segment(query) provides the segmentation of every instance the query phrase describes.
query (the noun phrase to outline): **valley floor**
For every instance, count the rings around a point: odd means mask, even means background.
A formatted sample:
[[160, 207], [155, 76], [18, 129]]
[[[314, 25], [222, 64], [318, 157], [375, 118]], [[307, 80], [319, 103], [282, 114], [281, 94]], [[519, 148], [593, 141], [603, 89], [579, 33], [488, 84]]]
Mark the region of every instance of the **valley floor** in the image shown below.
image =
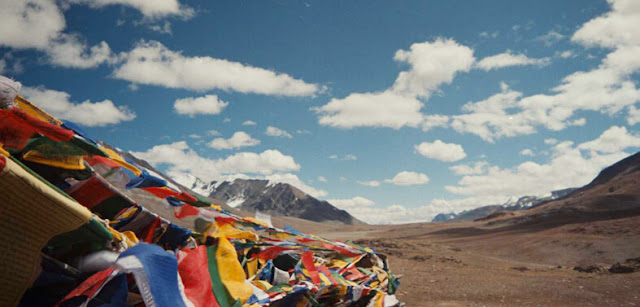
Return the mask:
[[622, 262], [626, 259], [640, 257], [640, 216], [627, 218], [565, 225], [548, 229], [521, 228], [502, 231], [488, 228], [478, 223], [417, 224], [389, 226], [366, 226], [340, 227], [308, 230], [325, 237], [339, 239], [351, 239], [366, 245], [373, 246], [376, 250], [388, 255], [393, 274], [402, 275], [398, 298], [411, 306], [640, 306], [640, 272], [625, 274], [613, 274], [606, 271], [598, 273], [583, 273], [575, 271], [574, 266], [582, 264], [595, 265], [607, 268], [616, 262]]

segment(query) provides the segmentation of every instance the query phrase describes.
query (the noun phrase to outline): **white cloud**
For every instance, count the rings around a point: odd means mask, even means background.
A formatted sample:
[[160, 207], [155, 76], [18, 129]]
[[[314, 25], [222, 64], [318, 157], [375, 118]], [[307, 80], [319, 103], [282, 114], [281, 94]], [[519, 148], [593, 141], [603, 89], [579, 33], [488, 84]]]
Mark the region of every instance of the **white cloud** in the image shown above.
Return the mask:
[[439, 115], [425, 115], [423, 118], [422, 129], [425, 133], [426, 132], [436, 127], [442, 127], [444, 128], [449, 126], [450, 118], [449, 116]]
[[194, 10], [184, 5], [180, 4], [178, 0], [69, 0], [70, 2], [80, 4], [86, 4], [90, 7], [95, 8], [101, 8], [110, 5], [119, 5], [128, 6], [141, 12], [145, 18], [154, 19], [171, 16], [178, 16], [186, 19], [191, 18], [194, 14]]
[[370, 93], [352, 93], [343, 99], [335, 98], [325, 105], [313, 109], [319, 116], [319, 123], [323, 125], [348, 129], [356, 127], [387, 127], [398, 129], [404, 126], [417, 127], [423, 122], [423, 114], [419, 111], [423, 108], [423, 104], [418, 98], [426, 99], [443, 84], [450, 83], [458, 72], [465, 72], [470, 70], [475, 59], [471, 48], [458, 44], [454, 40], [438, 38], [432, 42], [416, 43], [411, 45], [410, 50], [398, 50], [394, 57], [396, 61], [409, 64], [410, 69], [399, 73], [392, 87], [383, 91]]
[[570, 50], [567, 50], [560, 53], [559, 54], [560, 57], [565, 59], [575, 57], [575, 53], [574, 52]]
[[193, 116], [199, 114], [203, 114], [216, 115], [221, 113], [224, 108], [229, 104], [219, 99], [217, 95], [207, 95], [200, 97], [189, 97], [176, 100], [174, 104], [174, 110], [179, 114], [188, 115]]
[[227, 123], [231, 122], [231, 119], [229, 118], [225, 118], [223, 121], [223, 123]]
[[374, 201], [359, 196], [348, 199], [332, 199], [327, 201], [339, 208], [346, 210], [355, 217], [369, 224], [394, 224], [424, 222], [430, 222], [433, 217], [442, 210], [434, 206], [407, 207], [400, 205], [393, 205], [383, 208], [375, 207]]
[[339, 155], [333, 154], [334, 155], [330, 155], [329, 158], [334, 160], [351, 161], [355, 161], [357, 160], [357, 156], [351, 154], [347, 154], [341, 157]]
[[495, 31], [491, 33], [487, 32], [488, 31], [484, 31], [479, 33], [479, 36], [483, 38], [497, 38], [499, 35], [499, 31]]
[[256, 126], [257, 124], [256, 122], [249, 120], [247, 120], [243, 122], [242, 125], [245, 126]]
[[206, 130], [206, 135], [211, 136], [219, 136], [222, 134], [216, 130], [208, 130], [207, 132]]
[[449, 167], [449, 171], [450, 169], [454, 174], [459, 175], [473, 175], [482, 174], [486, 172], [487, 168], [489, 165], [489, 163], [485, 161], [478, 161], [480, 162], [476, 162], [472, 165], [462, 164]]
[[24, 68], [22, 63], [22, 59], [14, 56], [11, 52], [6, 52], [0, 59], [0, 74], [9, 75], [16, 74], [20, 74], [24, 72]]
[[530, 149], [524, 149], [520, 151], [519, 154], [523, 156], [535, 156], [535, 153]]
[[478, 207], [484, 205], [503, 203], [511, 197], [517, 197], [527, 195], [545, 195], [554, 190], [583, 186], [593, 179], [604, 168], [628, 156], [623, 150], [640, 147], [640, 136], [628, 133], [624, 128], [614, 126], [605, 131], [597, 139], [574, 146], [572, 142], [567, 141], [561, 142], [554, 146], [550, 159], [546, 164], [541, 164], [530, 161], [525, 162], [511, 168], [503, 168], [496, 166], [490, 166], [487, 172], [480, 175], [473, 175], [465, 176], [454, 186], [445, 186], [446, 190], [455, 194], [468, 196], [465, 198], [447, 201], [455, 207]]
[[365, 207], [369, 207], [375, 205], [374, 201], [358, 196], [357, 196], [350, 199], [331, 199], [327, 201], [338, 208], [345, 210], [347, 210]]
[[327, 179], [326, 178], [322, 176], [318, 176], [317, 180], [321, 182], [327, 182]]
[[291, 134], [284, 130], [272, 126], [268, 126], [265, 132], [266, 135], [277, 137], [288, 138], [293, 138], [293, 136]]
[[89, 48], [86, 43], [76, 35], [60, 34], [56, 39], [52, 40], [46, 50], [50, 61], [53, 65], [81, 69], [93, 68], [105, 63], [109, 63], [115, 61], [115, 57], [107, 43], [103, 41]]
[[339, 180], [343, 182], [346, 182], [348, 179], [345, 177], [339, 177]]
[[75, 68], [93, 68], [103, 63], [113, 61], [113, 55], [107, 43], [103, 41], [92, 47], [88, 47], [85, 42], [76, 35], [61, 33], [66, 27], [66, 22], [63, 14], [54, 0], [9, 0], [3, 2], [0, 12], [0, 20], [2, 20], [2, 27], [0, 27], [0, 46], [4, 46], [19, 49], [35, 49], [45, 53], [50, 63], [59, 66]]
[[236, 62], [204, 56], [186, 56], [179, 52], [173, 51], [156, 41], [139, 41], [131, 52], [122, 55], [122, 65], [116, 68], [113, 74], [115, 78], [121, 79], [137, 83], [154, 85], [172, 88], [182, 88], [196, 90], [210, 90], [217, 89], [247, 93], [284, 96], [311, 96], [323, 90], [316, 84], [310, 84], [285, 74], [251, 66]]
[[545, 46], [549, 47], [553, 45], [555, 43], [565, 38], [565, 35], [562, 34], [554, 30], [552, 30], [547, 33], [536, 38], [537, 40], [542, 42]]
[[631, 126], [636, 125], [634, 124], [640, 123], [640, 109], [635, 108], [633, 105], [628, 107], [628, 112], [627, 123]]
[[430, 180], [427, 175], [421, 173], [405, 171], [402, 171], [395, 175], [392, 179], [387, 179], [383, 181], [397, 185], [404, 185], [402, 186], [427, 184]]
[[548, 138], [544, 140], [544, 143], [547, 145], [554, 145], [558, 143], [558, 140], [554, 138]]
[[166, 34], [172, 34], [172, 26], [171, 22], [167, 21], [165, 21], [163, 25], [157, 24], [149, 25], [149, 29], [156, 32]]
[[572, 37], [572, 41], [581, 43], [587, 46], [599, 46], [616, 48], [621, 46], [638, 45], [640, 41], [640, 27], [638, 27], [638, 21], [640, 18], [640, 6], [636, 0], [607, 0], [613, 9], [602, 16], [590, 20], [583, 25]]
[[[640, 30], [637, 20], [640, 20], [640, 6], [635, 1], [625, 0], [609, 0], [612, 10], [583, 24], [572, 36], [572, 41], [591, 47], [599, 46], [611, 49], [599, 66], [588, 71], [577, 71], [563, 78], [561, 84], [551, 89], [551, 93], [523, 97], [522, 93], [503, 89], [501, 93], [496, 94], [481, 102], [466, 104], [464, 110], [470, 113], [453, 117], [451, 126], [458, 131], [475, 134], [488, 141], [492, 142], [497, 138], [536, 133], [538, 125], [557, 132], [571, 126], [586, 125], [586, 119], [573, 117], [579, 111], [595, 111], [611, 116], [624, 111], [628, 112], [626, 121], [634, 123], [635, 106], [640, 100], [640, 92], [632, 78], [640, 69]], [[557, 33], [551, 32], [549, 37], [561, 38]]]
[[250, 135], [243, 131], [238, 131], [233, 134], [231, 138], [227, 139], [221, 138], [216, 138], [207, 144], [208, 146], [217, 150], [233, 149], [238, 148], [255, 146], [261, 143], [260, 140], [252, 138]]
[[591, 141], [580, 144], [577, 148], [583, 150], [595, 151], [599, 153], [612, 153], [619, 152], [630, 147], [640, 147], [640, 135], [628, 132], [626, 127], [613, 126], [603, 132], [599, 138]]
[[287, 156], [276, 150], [267, 150], [261, 153], [242, 152], [231, 155], [224, 158], [214, 159], [205, 158], [200, 156], [188, 146], [186, 142], [181, 141], [170, 144], [158, 145], [144, 152], [133, 152], [134, 155], [150, 163], [155, 167], [166, 165], [170, 168], [167, 171], [187, 173], [195, 176], [204, 180], [218, 180], [224, 176], [239, 174], [254, 174], [269, 175], [278, 172], [283, 172], [298, 171], [300, 167], [291, 156]]
[[136, 118], [136, 114], [126, 106], [117, 106], [110, 100], [105, 100], [97, 102], [93, 102], [89, 100], [79, 103], [70, 101], [71, 95], [65, 92], [48, 89], [41, 87], [23, 87], [21, 94], [48, 112], [55, 117], [62, 119], [69, 120], [85, 126], [104, 126], [112, 124], [116, 124], [125, 121], [130, 121]]
[[451, 39], [445, 39], [439, 38], [432, 42], [416, 43], [412, 44], [409, 51], [403, 50], [398, 50], [393, 59], [399, 62], [404, 62], [410, 65], [411, 69], [407, 71], [400, 72], [392, 88], [394, 92], [410, 96], [427, 98], [442, 84], [451, 83], [455, 75], [459, 72], [467, 72], [471, 69], [472, 65], [475, 60], [472, 49], [466, 46], [461, 45]]
[[461, 145], [456, 144], [452, 143], [445, 143], [440, 140], [437, 140], [433, 142], [424, 142], [415, 146], [415, 148], [420, 154], [429, 158], [447, 162], [451, 162], [458, 161], [465, 158], [466, 154], [464, 150]]
[[319, 189], [314, 188], [308, 185], [298, 178], [298, 176], [294, 174], [287, 173], [285, 174], [276, 174], [265, 176], [265, 179], [275, 182], [287, 183], [292, 185], [315, 198], [320, 198], [329, 194], [326, 191]]
[[392, 91], [385, 91], [378, 93], [353, 93], [342, 99], [334, 98], [327, 104], [313, 109], [319, 116], [319, 123], [322, 125], [348, 129], [356, 127], [389, 127], [394, 129], [398, 129], [404, 126], [416, 127], [422, 122], [423, 118], [420, 109], [424, 106], [417, 98], [400, 95]]
[[358, 184], [365, 186], [374, 187], [378, 187], [380, 186], [380, 182], [375, 180], [371, 180], [369, 181], [357, 181]]
[[196, 139], [201, 138], [201, 135], [197, 134], [190, 134], [189, 137], [192, 138]]
[[16, 48], [29, 48], [44, 49], [48, 46], [50, 41], [58, 37], [59, 33], [66, 27], [65, 19], [61, 11], [53, 0], [8, 0], [2, 2], [2, 10], [0, 10], [0, 20], [2, 20], [2, 27], [0, 27], [0, 45]]
[[476, 63], [476, 67], [483, 70], [488, 71], [493, 69], [497, 69], [512, 66], [523, 66], [528, 65], [545, 66], [551, 63], [550, 58], [530, 58], [523, 54], [515, 54], [509, 51], [503, 53], [483, 58], [483, 59]]

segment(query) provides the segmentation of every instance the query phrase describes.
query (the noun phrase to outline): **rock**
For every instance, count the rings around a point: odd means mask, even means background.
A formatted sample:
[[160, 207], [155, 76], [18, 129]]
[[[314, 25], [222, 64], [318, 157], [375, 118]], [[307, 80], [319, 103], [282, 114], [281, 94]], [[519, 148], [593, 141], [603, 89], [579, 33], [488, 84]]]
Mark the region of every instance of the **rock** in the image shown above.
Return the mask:
[[573, 268], [576, 271], [584, 273], [599, 273], [604, 272], [607, 270], [603, 267], [598, 265], [590, 265], [582, 264], [584, 265], [580, 265]]
[[614, 273], [632, 273], [638, 271], [640, 271], [640, 257], [636, 258], [632, 258], [628, 259], [623, 263], [617, 263], [611, 266], [609, 270], [609, 272]]
[[631, 265], [626, 264], [628, 263], [623, 264], [617, 263], [610, 267], [609, 272], [617, 274], [624, 273], [633, 273], [635, 270], [635, 268]]
[[525, 266], [518, 266], [516, 267], [511, 267], [511, 269], [516, 270], [521, 272], [530, 271], [528, 270], [530, 269]]
[[411, 260], [420, 261], [426, 261], [432, 258], [432, 256], [430, 255], [422, 256], [424, 255], [417, 255], [410, 258]]

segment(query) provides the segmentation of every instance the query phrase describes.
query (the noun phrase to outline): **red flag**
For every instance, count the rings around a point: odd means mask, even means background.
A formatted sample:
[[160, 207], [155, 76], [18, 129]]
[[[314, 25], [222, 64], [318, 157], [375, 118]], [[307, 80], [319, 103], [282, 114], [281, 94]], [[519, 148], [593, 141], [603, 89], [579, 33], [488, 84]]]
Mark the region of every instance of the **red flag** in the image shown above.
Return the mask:
[[187, 193], [183, 192], [182, 192], [176, 197], [179, 199], [185, 202], [195, 203], [199, 200], [195, 197]]
[[308, 251], [304, 253], [301, 256], [302, 263], [307, 271], [308, 271], [313, 283], [316, 284], [320, 284], [321, 282], [318, 271], [314, 264], [312, 252]]
[[95, 295], [108, 280], [112, 273], [113, 273], [116, 268], [112, 267], [96, 273], [88, 278], [77, 287], [69, 293], [61, 300], [54, 306], [59, 306], [63, 302], [75, 297], [81, 296], [92, 297]]
[[188, 204], [184, 204], [183, 206], [178, 207], [174, 207], [174, 213], [175, 217], [182, 219], [188, 216], [199, 215], [200, 211], [196, 208]]
[[17, 109], [5, 110], [0, 110], [0, 141], [5, 147], [18, 148], [23, 148], [27, 140], [36, 132], [38, 132], [51, 139], [57, 141], [70, 141], [75, 132], [45, 122], [30, 116], [23, 112]]
[[77, 184], [77, 185], [70, 188], [67, 193], [86, 208], [91, 209], [98, 204], [115, 194], [115, 192], [108, 187], [105, 183], [98, 179], [99, 178], [95, 175], [89, 179]]
[[177, 196], [181, 194], [167, 187], [143, 187], [141, 189], [153, 194], [158, 197], [163, 199], [172, 196]]
[[191, 250], [187, 249], [181, 250], [178, 255], [178, 271], [184, 287], [184, 292], [186, 296], [195, 306], [212, 307], [219, 307], [219, 306], [213, 293], [211, 279], [208, 268], [207, 246], [201, 245], [196, 248]]

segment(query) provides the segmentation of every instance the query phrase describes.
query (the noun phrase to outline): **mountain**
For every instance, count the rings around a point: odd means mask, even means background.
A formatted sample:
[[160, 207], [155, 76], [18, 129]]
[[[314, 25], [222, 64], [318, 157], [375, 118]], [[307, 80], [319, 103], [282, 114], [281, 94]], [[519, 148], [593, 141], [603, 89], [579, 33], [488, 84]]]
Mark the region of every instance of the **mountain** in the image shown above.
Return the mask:
[[362, 224], [362, 222], [356, 219], [347, 212], [337, 208], [325, 201], [319, 200], [307, 194], [290, 184], [258, 179], [236, 179], [232, 181], [218, 181], [206, 182], [192, 175], [184, 174], [174, 176], [174, 180], [193, 191], [208, 197], [222, 201], [231, 207], [248, 212], [258, 211], [277, 216], [295, 217], [318, 222], [329, 222], [345, 224]]
[[545, 202], [529, 210], [518, 211], [513, 214], [496, 213], [483, 219], [493, 225], [505, 224], [512, 225], [555, 225], [615, 219], [640, 215], [640, 156], [640, 151], [602, 170], [592, 182], [557, 199]]
[[578, 189], [574, 188], [569, 188], [561, 190], [552, 191], [550, 196], [541, 197], [533, 196], [524, 196], [514, 200], [513, 198], [501, 205], [490, 205], [484, 206], [470, 210], [466, 210], [459, 213], [442, 213], [435, 216], [432, 220], [432, 222], [461, 222], [472, 221], [484, 218], [500, 211], [516, 211], [530, 209], [550, 201], [563, 198]]

